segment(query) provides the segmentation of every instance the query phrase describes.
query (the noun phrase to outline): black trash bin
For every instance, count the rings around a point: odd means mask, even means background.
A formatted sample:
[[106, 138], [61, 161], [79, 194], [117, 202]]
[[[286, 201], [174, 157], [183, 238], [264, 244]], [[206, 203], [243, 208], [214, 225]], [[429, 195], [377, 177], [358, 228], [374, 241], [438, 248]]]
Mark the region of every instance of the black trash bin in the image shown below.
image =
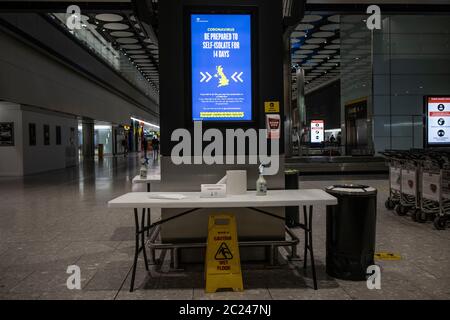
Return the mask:
[[[294, 227], [299, 224], [299, 208], [300, 207], [296, 206], [285, 207], [285, 222], [286, 226], [290, 227]], [[293, 169], [288, 169], [290, 170], [285, 170], [285, 189], [289, 190], [298, 189], [299, 189], [299, 173], [298, 171]]]
[[326, 270], [327, 274], [338, 279], [351, 280], [366, 280], [367, 267], [374, 264], [376, 224], [376, 214], [377, 190], [371, 187], [362, 185], [334, 185], [326, 188], [326, 191], [338, 199], [338, 206], [327, 206], [326, 237]]

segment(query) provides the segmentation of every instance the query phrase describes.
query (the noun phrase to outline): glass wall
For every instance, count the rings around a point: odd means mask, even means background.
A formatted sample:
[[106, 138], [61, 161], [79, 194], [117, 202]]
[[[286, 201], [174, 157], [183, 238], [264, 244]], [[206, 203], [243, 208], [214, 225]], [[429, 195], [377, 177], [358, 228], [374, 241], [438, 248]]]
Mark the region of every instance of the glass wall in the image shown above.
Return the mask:
[[441, 95], [450, 94], [450, 15], [392, 15], [383, 17], [382, 29], [374, 32], [373, 45], [373, 103], [373, 121], [374, 125], [373, 136], [376, 151], [381, 151], [385, 149], [406, 149], [423, 147], [423, 100], [425, 95]]
[[343, 145], [341, 154], [352, 155], [373, 155], [373, 146], [371, 137], [372, 125], [372, 103], [371, 99], [372, 91], [372, 67], [371, 54], [372, 32], [367, 28], [365, 20], [367, 17], [363, 15], [342, 15], [340, 19], [340, 33], [341, 39], [340, 43], [341, 61], [340, 69], [341, 93], [340, 97], [342, 140]]
[[[306, 119], [313, 117], [330, 121], [332, 113], [339, 112], [341, 134], [340, 145], [339, 154], [348, 156], [375, 155], [386, 149], [407, 149], [424, 147], [424, 97], [428, 95], [450, 95], [450, 16], [437, 13], [416, 14], [408, 13], [382, 14], [381, 30], [370, 30], [367, 26], [367, 14], [308, 13], [291, 37], [293, 43], [292, 54], [293, 67], [305, 69]], [[340, 94], [329, 94], [330, 88], [337, 85], [329, 81], [332, 71], [339, 73]], [[308, 145], [307, 139], [303, 139], [306, 147], [321, 149], [307, 155], [323, 154], [327, 144]], [[320, 95], [319, 103], [313, 98]]]

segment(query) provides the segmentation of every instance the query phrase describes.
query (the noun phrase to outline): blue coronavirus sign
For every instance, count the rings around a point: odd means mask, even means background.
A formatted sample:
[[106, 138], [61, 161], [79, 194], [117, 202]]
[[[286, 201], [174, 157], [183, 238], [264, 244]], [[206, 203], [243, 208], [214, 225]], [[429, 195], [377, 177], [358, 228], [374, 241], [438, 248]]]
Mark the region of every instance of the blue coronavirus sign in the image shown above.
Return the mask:
[[251, 37], [251, 15], [247, 14], [191, 14], [191, 26], [192, 114], [193, 120], [240, 121], [252, 120]]

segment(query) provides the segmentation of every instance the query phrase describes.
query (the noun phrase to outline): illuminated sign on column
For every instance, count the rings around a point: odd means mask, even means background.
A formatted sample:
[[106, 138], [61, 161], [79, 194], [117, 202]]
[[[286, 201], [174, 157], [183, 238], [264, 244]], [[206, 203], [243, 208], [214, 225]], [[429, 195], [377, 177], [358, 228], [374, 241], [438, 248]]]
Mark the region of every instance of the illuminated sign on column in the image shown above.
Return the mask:
[[322, 120], [312, 120], [311, 123], [311, 143], [322, 143], [324, 140], [324, 121]]
[[252, 120], [251, 35], [251, 15], [247, 14], [191, 14], [191, 44], [192, 120], [247, 121]]
[[427, 119], [427, 143], [430, 145], [450, 145], [450, 96], [448, 97], [427, 97], [426, 101]]

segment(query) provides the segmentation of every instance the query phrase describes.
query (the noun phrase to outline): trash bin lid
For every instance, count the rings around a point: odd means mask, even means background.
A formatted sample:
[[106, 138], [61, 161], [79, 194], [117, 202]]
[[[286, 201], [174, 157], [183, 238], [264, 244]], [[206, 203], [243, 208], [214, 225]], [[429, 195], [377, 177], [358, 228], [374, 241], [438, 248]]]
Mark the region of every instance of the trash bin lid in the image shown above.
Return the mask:
[[340, 185], [335, 185], [326, 187], [326, 191], [330, 193], [348, 195], [369, 195], [376, 194], [377, 190], [374, 188], [366, 185], [356, 184], [338, 184]]

